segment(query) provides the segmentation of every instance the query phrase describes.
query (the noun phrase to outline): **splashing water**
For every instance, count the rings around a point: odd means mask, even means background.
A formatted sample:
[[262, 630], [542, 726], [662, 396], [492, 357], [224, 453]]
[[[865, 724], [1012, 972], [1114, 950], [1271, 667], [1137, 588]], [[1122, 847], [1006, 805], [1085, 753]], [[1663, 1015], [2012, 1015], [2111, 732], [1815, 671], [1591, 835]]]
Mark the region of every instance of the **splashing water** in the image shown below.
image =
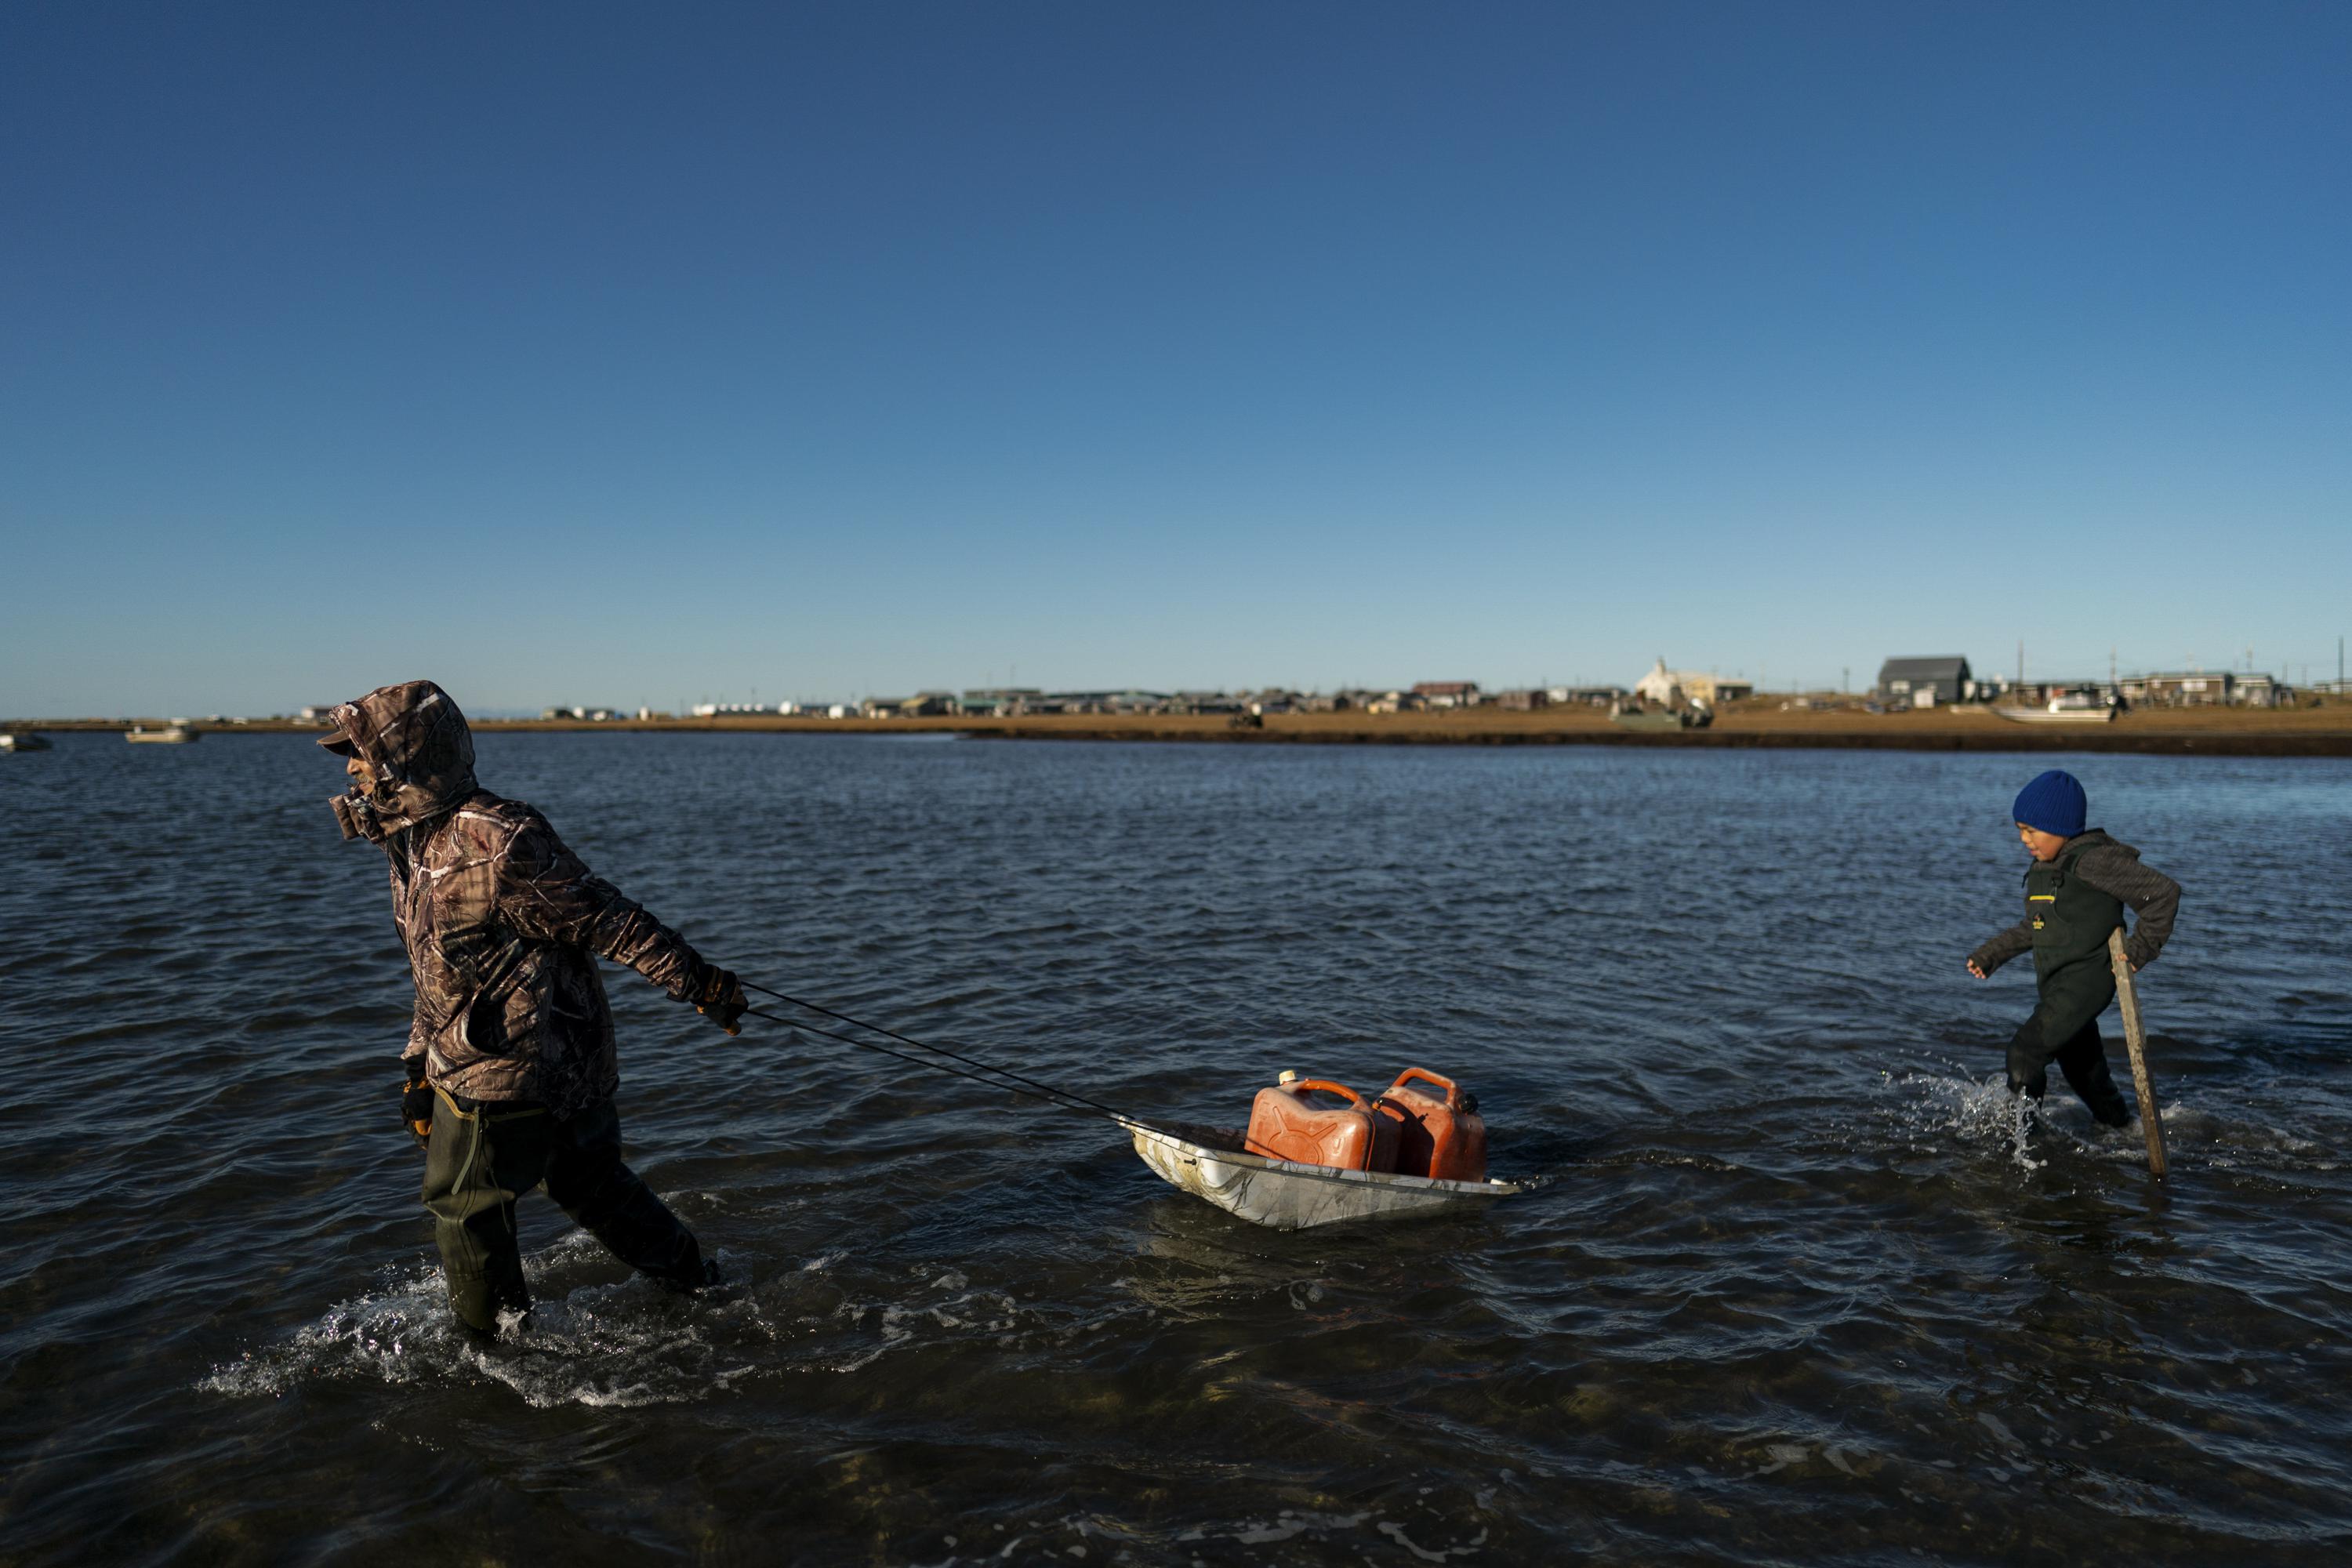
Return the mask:
[[[448, 1311], [443, 1270], [425, 1263], [388, 1271], [383, 1287], [334, 1306], [287, 1340], [215, 1367], [194, 1385], [202, 1392], [236, 1396], [278, 1396], [307, 1382], [360, 1378], [403, 1385], [445, 1379], [502, 1384], [534, 1407], [624, 1408], [688, 1403], [739, 1390], [748, 1379], [793, 1373], [860, 1373], [892, 1353], [961, 1343], [1005, 1353], [1062, 1349], [1100, 1333], [1123, 1317], [1157, 1315], [1145, 1300], [1111, 1299], [1080, 1304], [1024, 1302], [1006, 1285], [974, 1285], [965, 1269], [927, 1262], [882, 1272], [857, 1268], [843, 1250], [811, 1257], [762, 1285], [724, 1285], [685, 1300], [641, 1277], [556, 1290], [551, 1282], [582, 1264], [610, 1266], [595, 1239], [575, 1229], [524, 1260], [536, 1300], [529, 1314], [502, 1314], [497, 1338], [488, 1341], [462, 1330]], [[742, 1278], [749, 1265], [731, 1252], [717, 1254], [730, 1279]], [[1134, 1282], [1118, 1279], [1108, 1288], [1125, 1296]]]
[[1921, 1072], [1888, 1074], [1885, 1081], [1899, 1096], [1892, 1107], [1893, 1121], [1915, 1150], [1927, 1151], [1956, 1141], [1964, 1145], [2004, 1148], [2011, 1163], [2021, 1172], [2035, 1172], [2047, 1165], [2047, 1158], [2035, 1156], [2032, 1147], [2036, 1131], [2047, 1125], [2033, 1101], [2009, 1089], [2004, 1076], [1996, 1074], [1980, 1079]]
[[[394, 1274], [383, 1288], [334, 1306], [283, 1343], [250, 1352], [197, 1382], [200, 1391], [239, 1396], [277, 1396], [307, 1381], [367, 1377], [391, 1384], [422, 1384], [435, 1379], [488, 1380], [504, 1384], [531, 1405], [622, 1408], [689, 1402], [729, 1388], [754, 1367], [731, 1362], [722, 1340], [727, 1326], [758, 1319], [757, 1302], [720, 1289], [688, 1302], [642, 1279], [581, 1287], [535, 1302], [526, 1323], [520, 1314], [502, 1314], [499, 1336], [488, 1341], [464, 1331], [447, 1310], [446, 1279], [438, 1267], [422, 1265]], [[538, 1276], [599, 1250], [593, 1238], [574, 1231], [527, 1264], [526, 1275]]]

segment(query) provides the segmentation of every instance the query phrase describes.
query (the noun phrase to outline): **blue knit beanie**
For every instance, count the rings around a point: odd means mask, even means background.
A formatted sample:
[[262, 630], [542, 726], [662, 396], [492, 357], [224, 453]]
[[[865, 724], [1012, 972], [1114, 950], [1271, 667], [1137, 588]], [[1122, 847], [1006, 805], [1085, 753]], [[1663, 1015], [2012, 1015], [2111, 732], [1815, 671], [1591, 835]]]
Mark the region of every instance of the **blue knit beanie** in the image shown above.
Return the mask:
[[2087, 808], [2085, 792], [2079, 782], [2064, 771], [2048, 770], [2035, 778], [2016, 796], [2011, 818], [2018, 823], [2063, 837], [2073, 837], [2084, 830]]

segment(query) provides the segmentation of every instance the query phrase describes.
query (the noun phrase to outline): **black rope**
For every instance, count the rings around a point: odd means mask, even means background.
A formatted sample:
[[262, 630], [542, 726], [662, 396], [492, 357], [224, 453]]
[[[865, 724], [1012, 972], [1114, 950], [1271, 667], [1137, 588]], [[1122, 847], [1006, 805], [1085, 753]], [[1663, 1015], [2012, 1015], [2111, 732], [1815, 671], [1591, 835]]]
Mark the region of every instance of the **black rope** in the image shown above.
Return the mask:
[[[757, 1008], [745, 1008], [745, 1015], [781, 1024], [787, 1027], [880, 1053], [924, 1070], [950, 1074], [1000, 1091], [1010, 1091], [1076, 1114], [1105, 1117], [1119, 1123], [1189, 1142], [1186, 1133], [1157, 1125], [1085, 1097], [944, 1047], [914, 1039], [893, 1031], [747, 981], [743, 986], [841, 1021], [954, 1059], [980, 1071], [973, 1071], [911, 1056], [869, 1039], [862, 1038]], [[995, 1073], [1010, 1083], [982, 1076], [982, 1072]]]
[[[1019, 1090], [1074, 1110], [1080, 1108], [1118, 1121], [1134, 1122], [1139, 1119], [1084, 1096], [945, 1047], [915, 1039], [884, 1026], [869, 1023], [749, 981], [740, 981], [745, 988], [921, 1049], [1029, 1087]], [[754, 1010], [754, 1015], [854, 1045], [865, 1046], [927, 1068], [950, 1072], [957, 1070], [929, 1061], [919, 1061], [867, 1041]], [[974, 1079], [998, 1089], [1011, 1087], [984, 1079]], [[956, 1076], [973, 1077], [969, 1072]]]
[[1002, 1091], [1008, 1091], [1042, 1100], [1056, 1108], [1089, 1116], [1099, 1114], [1118, 1115], [1095, 1106], [1060, 1098], [1050, 1091], [1042, 1091], [997, 1081], [971, 1072], [911, 1056], [882, 1045], [758, 1008], [745, 1008], [743, 1015], [777, 1023], [792, 1030], [821, 1037], [876, 1051], [929, 1072], [944, 1072]]

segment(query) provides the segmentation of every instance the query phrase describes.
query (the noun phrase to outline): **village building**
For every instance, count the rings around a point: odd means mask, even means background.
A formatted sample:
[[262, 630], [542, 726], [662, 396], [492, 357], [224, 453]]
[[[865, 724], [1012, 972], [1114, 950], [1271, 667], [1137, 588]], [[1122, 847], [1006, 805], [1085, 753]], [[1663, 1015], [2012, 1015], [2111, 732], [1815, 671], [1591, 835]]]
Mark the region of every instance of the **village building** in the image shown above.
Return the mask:
[[2231, 701], [2240, 705], [2268, 708], [2280, 706], [2292, 700], [2293, 691], [2291, 688], [2266, 673], [2249, 672], [2233, 677]]
[[1272, 714], [1276, 715], [1304, 710], [1307, 699], [1301, 694], [1286, 689], [1269, 688], [1246, 697], [1245, 711], [1264, 715]]
[[904, 699], [868, 699], [860, 704], [860, 716], [877, 719], [956, 716], [960, 710], [960, 702], [953, 692], [929, 689]]
[[1686, 700], [1710, 705], [1748, 698], [1754, 694], [1753, 683], [1702, 671], [1668, 669], [1662, 656], [1654, 667], [1635, 684], [1633, 695], [1646, 701], [1666, 707], [1675, 707]]
[[1967, 658], [1958, 656], [1891, 657], [1882, 664], [1874, 694], [1889, 706], [1924, 709], [1959, 702], [1973, 696], [1973, 679]]
[[1170, 700], [1166, 710], [1198, 715], [1241, 713], [1244, 710], [1243, 699], [1235, 695], [1219, 691], [1188, 690], [1176, 692]]
[[[2183, 673], [2160, 673], [2126, 677], [2118, 685], [2123, 698], [2135, 704], [2163, 707], [2218, 705], [2224, 704], [2267, 708], [2282, 706], [2293, 701], [2295, 689], [2266, 672], [2194, 671]], [[2325, 689], [2324, 683], [2313, 689]]]
[[965, 689], [960, 700], [960, 707], [964, 714], [992, 717], [1018, 716], [1033, 710], [1028, 704], [1044, 697], [1043, 689], [1034, 688], [992, 688]]
[[1664, 706], [1678, 706], [1685, 699], [1685, 692], [1675, 671], [1669, 671], [1661, 655], [1653, 669], [1643, 676], [1634, 686], [1633, 694], [1638, 700]]
[[2196, 671], [2186, 673], [2159, 673], [2135, 677], [2121, 682], [2124, 696], [2136, 704], [2161, 707], [2219, 705], [2231, 701], [2234, 679], [2229, 671], [2210, 672]]
[[2122, 702], [2129, 706], [2131, 681], [2116, 682], [2095, 677], [2031, 681], [2010, 688], [2013, 694], [2021, 697], [2030, 704], [2038, 704], [2063, 698], [2087, 698], [2110, 706]]
[[1447, 709], [1476, 706], [1480, 700], [1479, 686], [1475, 681], [1426, 681], [1416, 683], [1412, 690], [1430, 709]]

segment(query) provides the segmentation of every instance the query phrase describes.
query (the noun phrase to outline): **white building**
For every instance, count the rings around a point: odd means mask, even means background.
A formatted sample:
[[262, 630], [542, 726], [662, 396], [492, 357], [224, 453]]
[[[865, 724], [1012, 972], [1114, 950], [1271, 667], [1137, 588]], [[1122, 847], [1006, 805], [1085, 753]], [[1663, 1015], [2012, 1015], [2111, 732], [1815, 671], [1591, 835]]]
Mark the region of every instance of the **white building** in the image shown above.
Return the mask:
[[1634, 686], [1635, 696], [1669, 707], [1685, 699], [1706, 705], [1752, 697], [1755, 689], [1752, 682], [1696, 670], [1669, 670], [1662, 656], [1654, 668]]
[[1667, 706], [1675, 705], [1682, 700], [1684, 693], [1677, 673], [1669, 670], [1661, 656], [1653, 670], [1643, 676], [1634, 686], [1633, 694], [1642, 700]]

